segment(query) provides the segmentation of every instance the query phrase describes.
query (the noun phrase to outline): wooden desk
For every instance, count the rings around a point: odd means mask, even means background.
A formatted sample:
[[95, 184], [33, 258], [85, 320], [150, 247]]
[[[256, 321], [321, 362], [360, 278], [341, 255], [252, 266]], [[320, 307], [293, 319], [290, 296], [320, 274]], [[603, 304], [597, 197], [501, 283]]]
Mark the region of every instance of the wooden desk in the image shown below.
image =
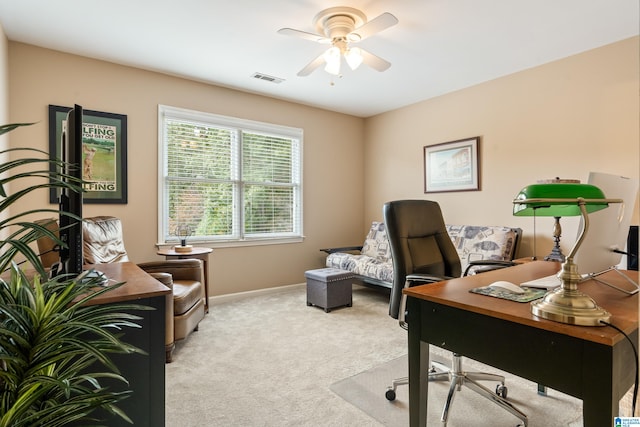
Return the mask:
[[[148, 354], [113, 354], [111, 358], [129, 383], [128, 387], [119, 382], [108, 383], [111, 387], [118, 390], [127, 389], [133, 390], [133, 394], [118, 405], [133, 421], [134, 426], [160, 427], [165, 425], [165, 351], [164, 347], [165, 333], [165, 295], [171, 292], [168, 288], [150, 276], [135, 264], [131, 262], [100, 264], [85, 266], [103, 272], [110, 280], [127, 283], [94, 299], [89, 304], [107, 304], [130, 303], [151, 306], [154, 310], [131, 312], [143, 318], [137, 321], [141, 328], [129, 328], [124, 331], [123, 340], [143, 350]], [[104, 412], [99, 415], [106, 417], [108, 426], [132, 426], [119, 418]]]
[[167, 295], [171, 291], [161, 283], [153, 278], [134, 263], [130, 262], [120, 262], [116, 263], [87, 265], [83, 268], [88, 269], [92, 268], [103, 273], [110, 279], [110, 283], [127, 282], [126, 284], [114, 290], [101, 295], [91, 300], [88, 305], [112, 303], [133, 302], [142, 298], [150, 298]]
[[[471, 293], [469, 289], [487, 285], [497, 280], [505, 280], [518, 283], [554, 274], [561, 265], [553, 262], [535, 261], [505, 269], [492, 271], [473, 276], [414, 287], [403, 291], [408, 295], [410, 426], [426, 426], [429, 355], [429, 343], [579, 398], [583, 400], [584, 427], [599, 427], [612, 425], [613, 416], [618, 414], [619, 400], [634, 382], [634, 357], [630, 344], [619, 332], [609, 327], [588, 327], [568, 325], [534, 317], [530, 310], [530, 305]], [[638, 295], [630, 296], [590, 280], [578, 286], [612, 314], [610, 322], [630, 336], [637, 347], [638, 335]], [[613, 271], [601, 277], [624, 288], [626, 282]], [[637, 282], [637, 271], [624, 271]]]
[[199, 259], [203, 261], [204, 273], [205, 303], [205, 313], [209, 313], [209, 288], [208, 277], [209, 273], [208, 262], [209, 254], [214, 250], [211, 248], [197, 247], [193, 247], [190, 252], [177, 252], [171, 248], [167, 248], [159, 249], [156, 254], [164, 256], [167, 259], [173, 258], [180, 259]]

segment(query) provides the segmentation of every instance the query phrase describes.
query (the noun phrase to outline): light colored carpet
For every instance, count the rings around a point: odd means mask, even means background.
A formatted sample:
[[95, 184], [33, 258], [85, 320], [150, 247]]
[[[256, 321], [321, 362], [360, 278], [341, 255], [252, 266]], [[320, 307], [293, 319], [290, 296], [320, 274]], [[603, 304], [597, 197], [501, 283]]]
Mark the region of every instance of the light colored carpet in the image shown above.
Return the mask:
[[[354, 286], [353, 307], [336, 309], [327, 314], [320, 308], [306, 306], [306, 291], [304, 285], [279, 292], [233, 300], [214, 299], [209, 313], [201, 323], [199, 330], [177, 345], [173, 363], [166, 365], [166, 426], [171, 427], [222, 426], [381, 426], [385, 424], [342, 398], [331, 390], [331, 385], [392, 361], [406, 354], [407, 343], [406, 334], [388, 314], [388, 295], [364, 287]], [[378, 389], [366, 391], [372, 395], [372, 405], [395, 409], [384, 397], [386, 383]], [[492, 420], [493, 413], [487, 411], [488, 405], [483, 405], [473, 417], [475, 426], [478, 419]], [[399, 389], [397, 406], [403, 403], [402, 393]], [[458, 396], [454, 405], [463, 406], [463, 400]], [[510, 387], [513, 380], [511, 375], [507, 381]], [[398, 374], [394, 371], [388, 378], [393, 378]], [[429, 408], [441, 406], [434, 402]], [[567, 405], [567, 411], [572, 411], [573, 406]]]
[[[398, 386], [396, 401], [390, 402], [384, 398], [384, 392], [393, 379], [407, 375], [407, 357], [403, 356], [333, 384], [330, 389], [379, 421], [382, 425], [390, 427], [404, 427], [409, 425], [408, 408], [408, 386]], [[537, 395], [537, 384], [513, 376], [471, 360], [464, 359], [463, 368], [469, 371], [479, 371], [506, 375], [509, 400], [528, 416], [529, 427], [575, 427], [582, 426], [582, 401], [551, 389], [546, 397]], [[520, 423], [519, 419], [493, 403], [480, 396], [469, 388], [463, 387], [455, 396], [449, 415], [448, 426], [453, 427], [470, 425], [468, 420], [474, 420], [473, 427], [484, 427], [515, 426]], [[449, 388], [449, 381], [430, 382], [429, 389], [428, 425], [438, 425]], [[431, 358], [443, 362], [448, 366], [450, 362], [449, 356], [440, 349], [433, 348]], [[482, 384], [492, 390], [497, 383], [483, 381]]]
[[214, 299], [210, 312], [200, 324], [199, 330], [177, 345], [173, 363], [166, 365], [166, 426], [171, 427], [222, 426], [381, 426], [378, 422], [328, 389], [332, 383], [398, 357], [406, 352], [406, 334], [388, 314], [388, 296], [366, 288], [354, 287], [352, 308], [336, 309], [327, 314], [320, 308], [306, 306], [306, 287], [299, 287], [291, 291], [248, 298], [218, 304]]

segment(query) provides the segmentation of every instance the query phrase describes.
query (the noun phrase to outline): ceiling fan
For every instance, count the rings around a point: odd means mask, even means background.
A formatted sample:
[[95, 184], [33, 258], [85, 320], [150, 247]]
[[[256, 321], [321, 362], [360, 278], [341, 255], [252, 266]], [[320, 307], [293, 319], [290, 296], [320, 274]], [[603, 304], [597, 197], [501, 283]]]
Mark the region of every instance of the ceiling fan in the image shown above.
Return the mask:
[[334, 75], [340, 75], [340, 68], [343, 56], [349, 66], [353, 70], [363, 63], [380, 72], [384, 71], [391, 66], [389, 62], [361, 48], [350, 46], [353, 44], [365, 39], [398, 23], [397, 18], [389, 13], [384, 13], [368, 22], [365, 14], [359, 10], [348, 7], [333, 7], [320, 12], [313, 18], [313, 23], [319, 33], [324, 35], [311, 33], [290, 28], [284, 28], [277, 30], [279, 34], [294, 36], [323, 44], [331, 45], [331, 47], [313, 60], [297, 73], [298, 76], [307, 76], [324, 64], [327, 72]]

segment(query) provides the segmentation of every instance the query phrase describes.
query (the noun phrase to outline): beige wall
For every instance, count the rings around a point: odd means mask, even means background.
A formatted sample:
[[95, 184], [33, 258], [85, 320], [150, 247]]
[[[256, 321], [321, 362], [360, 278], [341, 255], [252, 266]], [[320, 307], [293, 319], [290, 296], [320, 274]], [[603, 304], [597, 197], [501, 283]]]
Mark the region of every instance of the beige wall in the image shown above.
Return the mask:
[[[541, 66], [367, 119], [365, 141], [365, 222], [381, 218], [381, 206], [385, 201], [403, 198], [433, 199], [441, 204], [446, 222], [455, 224], [508, 225], [522, 227], [529, 238], [532, 233], [532, 218], [513, 218], [511, 200], [522, 187], [537, 180], [556, 177], [581, 179], [585, 183], [590, 171], [618, 174], [639, 179], [639, 37], [630, 39]], [[481, 191], [452, 193], [423, 193], [423, 146], [475, 136], [481, 136]], [[552, 219], [541, 218], [537, 220], [538, 255], [543, 256], [550, 252]], [[578, 221], [574, 218], [562, 219], [564, 240], [563, 249], [575, 240]], [[526, 238], [521, 255], [531, 255], [530, 239]], [[634, 223], [638, 223], [637, 203]]]
[[[129, 204], [85, 205], [85, 216], [114, 215], [123, 219], [126, 246], [132, 260], [138, 262], [156, 259], [155, 246], [157, 236], [157, 105], [162, 104], [302, 128], [304, 132], [304, 226], [306, 237], [304, 243], [222, 249], [216, 249], [211, 257], [211, 295], [230, 293], [303, 282], [305, 270], [322, 266], [324, 259], [318, 249], [335, 245], [346, 245], [361, 241], [364, 228], [363, 217], [363, 119], [186, 80], [161, 74], [71, 55], [19, 43], [9, 42], [11, 121], [39, 121], [39, 125], [17, 132], [10, 143], [15, 146], [32, 146], [47, 150], [47, 105], [52, 104], [70, 106], [76, 103], [87, 109], [123, 114], [128, 116]], [[21, 209], [47, 206], [47, 195], [43, 193]]]
[[[134, 262], [155, 259], [157, 221], [157, 104], [163, 104], [297, 127], [304, 128], [304, 161], [305, 241], [300, 244], [217, 249], [211, 257], [212, 295], [229, 293], [302, 282], [304, 270], [321, 266], [324, 259], [317, 248], [360, 243], [370, 221], [381, 217], [381, 205], [388, 200], [403, 198], [430, 198], [441, 203], [447, 223], [502, 224], [522, 227], [530, 238], [532, 219], [511, 217], [511, 199], [521, 187], [538, 179], [556, 177], [586, 179], [589, 171], [615, 173], [639, 179], [638, 41], [637, 37], [364, 120], [269, 98], [12, 42], [9, 43], [10, 121], [40, 121], [39, 125], [12, 135], [11, 145], [47, 148], [47, 104], [80, 104], [88, 109], [127, 114], [129, 127], [129, 205], [86, 205], [85, 215], [111, 214], [123, 218], [127, 247]], [[423, 194], [422, 146], [473, 136], [481, 136], [481, 192]], [[538, 219], [538, 255], [545, 255], [550, 249], [551, 220]], [[565, 241], [572, 243], [577, 222], [574, 218], [563, 220]], [[43, 194], [20, 208], [46, 207], [47, 196]], [[531, 243], [527, 238], [521, 255], [531, 254]]]

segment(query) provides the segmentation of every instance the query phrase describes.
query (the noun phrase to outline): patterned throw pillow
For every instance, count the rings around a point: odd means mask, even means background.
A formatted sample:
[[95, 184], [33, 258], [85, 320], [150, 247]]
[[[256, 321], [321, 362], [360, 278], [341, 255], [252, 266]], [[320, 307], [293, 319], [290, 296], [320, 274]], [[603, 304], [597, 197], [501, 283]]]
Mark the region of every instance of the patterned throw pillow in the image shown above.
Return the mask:
[[452, 225], [446, 224], [447, 230], [461, 260], [463, 272], [469, 262], [479, 260], [511, 260], [514, 256], [513, 252], [515, 247], [516, 236], [516, 232], [508, 227], [488, 226]]
[[362, 249], [361, 254], [383, 261], [387, 261], [391, 259], [391, 255], [390, 248], [384, 223], [374, 221], [366, 238]]

